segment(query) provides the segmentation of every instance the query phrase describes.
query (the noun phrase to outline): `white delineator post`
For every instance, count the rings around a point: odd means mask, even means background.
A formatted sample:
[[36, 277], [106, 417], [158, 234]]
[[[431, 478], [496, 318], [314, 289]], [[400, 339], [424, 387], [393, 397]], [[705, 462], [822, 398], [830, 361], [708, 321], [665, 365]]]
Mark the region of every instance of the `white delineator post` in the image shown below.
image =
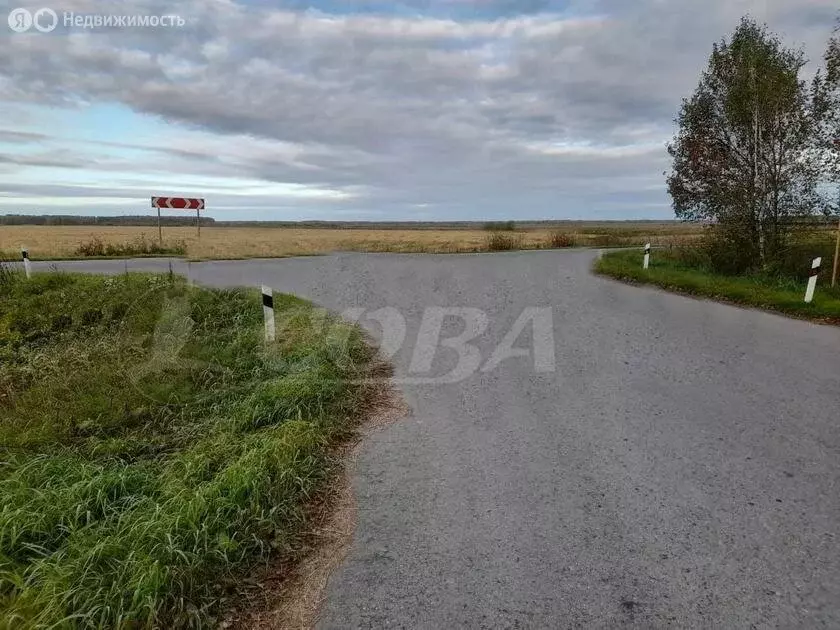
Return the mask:
[[821, 257], [813, 259], [812, 268], [813, 272], [808, 281], [804, 301], [808, 303], [812, 302], [814, 295], [817, 280], [821, 263]]
[[31, 278], [31, 264], [29, 259], [28, 250], [24, 247], [21, 248], [21, 253], [26, 275], [27, 278]]
[[266, 342], [273, 342], [275, 339], [275, 320], [273, 298], [273, 292], [271, 288], [264, 285], [262, 287], [262, 298], [265, 326], [265, 336]]
[[649, 269], [651, 244], [647, 243], [644, 247], [644, 256], [643, 269]]

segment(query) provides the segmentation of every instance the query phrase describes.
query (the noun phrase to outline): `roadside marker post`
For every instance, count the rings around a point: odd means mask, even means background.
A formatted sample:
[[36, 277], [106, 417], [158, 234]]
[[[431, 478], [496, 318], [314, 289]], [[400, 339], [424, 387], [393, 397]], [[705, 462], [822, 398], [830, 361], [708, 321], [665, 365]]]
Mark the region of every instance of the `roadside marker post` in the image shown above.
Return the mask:
[[275, 339], [275, 319], [273, 297], [273, 292], [271, 288], [263, 285], [261, 289], [262, 295], [262, 300], [265, 324], [265, 338], [266, 342], [273, 342]]
[[25, 246], [21, 248], [21, 253], [26, 275], [27, 278], [31, 278], [31, 265], [29, 257], [28, 251]]
[[812, 268], [813, 272], [808, 281], [804, 301], [807, 303], [811, 303], [813, 299], [817, 280], [821, 263], [821, 257], [813, 259]]
[[649, 267], [650, 259], [651, 244], [647, 243], [644, 247], [644, 258], [643, 267], [646, 271]]
[[[837, 212], [838, 216], [838, 223], [836, 239], [831, 285], [832, 288], [836, 286], [838, 274], [838, 267], [840, 264], [840, 186], [838, 186]], [[834, 150], [840, 152], [840, 137], [834, 139]]]

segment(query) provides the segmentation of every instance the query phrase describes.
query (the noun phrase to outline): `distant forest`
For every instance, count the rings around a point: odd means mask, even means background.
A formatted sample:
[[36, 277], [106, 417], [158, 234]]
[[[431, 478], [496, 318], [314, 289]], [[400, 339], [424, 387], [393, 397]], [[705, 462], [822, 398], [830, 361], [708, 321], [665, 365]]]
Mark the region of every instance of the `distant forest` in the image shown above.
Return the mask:
[[[140, 215], [132, 216], [119, 216], [107, 217], [60, 215], [23, 215], [12, 214], [8, 215], [0, 215], [0, 225], [89, 225], [112, 226], [157, 226], [157, 217], [144, 216]], [[186, 216], [169, 216], [161, 217], [161, 226], [194, 226], [196, 221], [194, 216], [184, 215]], [[201, 226], [210, 226], [215, 224], [214, 219], [207, 217], [201, 217]]]
[[[271, 227], [333, 229], [427, 229], [435, 230], [446, 229], [459, 230], [487, 229], [497, 224], [480, 221], [448, 221], [444, 222], [398, 221], [218, 221], [208, 217], [201, 217], [201, 225], [211, 227]], [[0, 215], [0, 225], [91, 226], [157, 226], [157, 217], [148, 215], [118, 216], [28, 215]], [[668, 225], [681, 223], [673, 220], [639, 220], [617, 221], [526, 220], [514, 222], [516, 229], [565, 228], [602, 226], [655, 225]], [[161, 216], [161, 225], [166, 227], [195, 225], [195, 216]]]

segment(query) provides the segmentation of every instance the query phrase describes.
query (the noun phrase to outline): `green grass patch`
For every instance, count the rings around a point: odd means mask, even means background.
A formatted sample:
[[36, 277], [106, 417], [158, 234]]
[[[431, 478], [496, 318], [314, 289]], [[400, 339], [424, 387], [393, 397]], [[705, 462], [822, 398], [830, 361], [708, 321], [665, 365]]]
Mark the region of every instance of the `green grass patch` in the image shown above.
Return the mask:
[[294, 296], [277, 295], [278, 344], [264, 345], [261, 302], [257, 291], [191, 289], [179, 277], [139, 274], [105, 277], [52, 273], [0, 284], [0, 615], [0, 627], [88, 627], [133, 628], [201, 626], [212, 623], [224, 597], [250, 567], [273, 552], [293, 555], [307, 524], [306, 504], [323, 488], [335, 466], [330, 447], [349, 435], [368, 392], [359, 381], [367, 374], [374, 355], [360, 332]]
[[714, 273], [704, 268], [685, 263], [677, 255], [654, 249], [649, 270], [642, 269], [643, 255], [641, 251], [630, 251], [624, 250], [604, 254], [595, 264], [595, 271], [621, 280], [656, 285], [672, 291], [710, 298], [780, 312], [793, 316], [836, 324], [840, 324], [840, 289], [828, 287], [828, 273], [824, 270], [819, 280], [813, 302], [809, 304], [804, 303], [805, 282], [795, 278], [762, 275], [730, 276]]

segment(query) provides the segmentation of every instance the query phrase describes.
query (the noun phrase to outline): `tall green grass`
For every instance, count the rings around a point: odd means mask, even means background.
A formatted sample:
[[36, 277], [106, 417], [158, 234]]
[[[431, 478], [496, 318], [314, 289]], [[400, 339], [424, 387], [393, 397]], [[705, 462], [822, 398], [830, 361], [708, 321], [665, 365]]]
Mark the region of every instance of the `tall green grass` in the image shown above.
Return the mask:
[[248, 568], [271, 553], [294, 554], [307, 521], [306, 503], [320, 490], [333, 469], [329, 446], [348, 434], [367, 393], [360, 383], [374, 357], [358, 329], [341, 324], [293, 296], [276, 296], [279, 342], [267, 348], [262, 339], [262, 312], [257, 292], [192, 289], [176, 277], [133, 274], [109, 278], [51, 274], [0, 286], [0, 628], [73, 627], [131, 628], [194, 627], [210, 625], [226, 594]]
[[[659, 250], [654, 250], [649, 270], [642, 269], [643, 255], [641, 251], [623, 250], [604, 254], [595, 264], [596, 272], [623, 280], [655, 285], [682, 293], [713, 298], [785, 313], [790, 315], [840, 324], [840, 288], [830, 288], [830, 272], [825, 270], [828, 261], [824, 259], [823, 272], [819, 280], [813, 303], [804, 303], [805, 281], [797, 277], [777, 275], [755, 275], [731, 276], [713, 272], [683, 252]], [[808, 264], [803, 276], [811, 268]], [[803, 260], [811, 261], [807, 255]]]
[[0, 291], [10, 287], [14, 283], [18, 281], [23, 275], [23, 271], [16, 265], [11, 258], [7, 258], [0, 251]]

